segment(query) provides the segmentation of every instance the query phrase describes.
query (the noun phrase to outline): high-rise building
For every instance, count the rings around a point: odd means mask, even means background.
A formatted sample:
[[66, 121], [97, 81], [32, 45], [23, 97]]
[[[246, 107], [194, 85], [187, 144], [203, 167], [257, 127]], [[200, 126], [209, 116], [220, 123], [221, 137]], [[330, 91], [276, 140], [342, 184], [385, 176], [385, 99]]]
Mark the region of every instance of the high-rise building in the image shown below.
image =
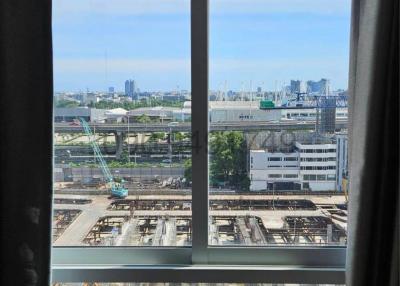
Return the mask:
[[108, 90], [109, 95], [110, 94], [114, 94], [115, 90], [114, 87], [109, 87]]
[[292, 93], [296, 93], [300, 91], [300, 80], [291, 80], [290, 83], [290, 92]]
[[129, 79], [125, 81], [125, 95], [132, 98], [132, 99], [136, 99], [135, 85], [135, 81], [131, 79]]
[[317, 81], [311, 81], [313, 80], [307, 81], [307, 92], [312, 93], [318, 93], [322, 95], [329, 95], [330, 91], [330, 81], [327, 79], [322, 78], [321, 80]]
[[295, 93], [303, 93], [307, 92], [307, 88], [305, 82], [300, 80], [291, 80], [290, 85], [290, 92], [294, 94]]
[[317, 126], [316, 126], [318, 133], [322, 134], [325, 133], [334, 133], [336, 128], [336, 100], [333, 98], [324, 98], [321, 100], [322, 106], [322, 108], [320, 108], [320, 113], [319, 118], [315, 119], [317, 120]]

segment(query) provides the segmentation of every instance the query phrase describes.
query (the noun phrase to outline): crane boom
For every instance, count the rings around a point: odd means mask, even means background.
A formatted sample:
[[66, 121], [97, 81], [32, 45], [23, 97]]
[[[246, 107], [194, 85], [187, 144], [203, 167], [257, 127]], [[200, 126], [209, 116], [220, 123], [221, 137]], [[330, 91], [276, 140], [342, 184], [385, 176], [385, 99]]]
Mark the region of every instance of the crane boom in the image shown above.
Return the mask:
[[128, 193], [127, 189], [126, 189], [118, 183], [115, 182], [110, 170], [101, 152], [98, 144], [93, 133], [92, 133], [91, 129], [89, 125], [83, 117], [79, 118], [79, 119], [86, 135], [87, 135], [90, 143], [97, 159], [100, 167], [107, 182], [111, 184], [111, 194], [114, 196], [122, 198], [126, 197]]

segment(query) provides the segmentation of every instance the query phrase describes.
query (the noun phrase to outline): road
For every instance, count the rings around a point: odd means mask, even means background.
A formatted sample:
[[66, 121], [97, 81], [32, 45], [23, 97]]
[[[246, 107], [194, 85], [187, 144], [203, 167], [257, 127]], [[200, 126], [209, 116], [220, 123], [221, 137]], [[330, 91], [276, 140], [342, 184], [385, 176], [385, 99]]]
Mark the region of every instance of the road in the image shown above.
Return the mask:
[[[308, 129], [310, 130], [315, 129], [315, 121], [245, 121], [241, 122], [231, 122], [211, 123], [209, 127], [210, 131], [242, 131], [277, 130], [303, 130]], [[141, 124], [135, 123], [125, 124], [91, 123], [89, 124], [91, 128], [96, 130], [96, 133], [104, 133], [127, 132], [135, 133], [154, 132], [167, 132], [172, 131], [187, 132], [191, 132], [191, 123], [185, 123], [179, 123], [171, 125], [155, 123], [156, 124]], [[76, 125], [69, 123], [54, 123], [54, 133], [82, 133], [82, 128], [80, 125]], [[347, 127], [347, 120], [336, 120], [336, 128], [341, 129]]]

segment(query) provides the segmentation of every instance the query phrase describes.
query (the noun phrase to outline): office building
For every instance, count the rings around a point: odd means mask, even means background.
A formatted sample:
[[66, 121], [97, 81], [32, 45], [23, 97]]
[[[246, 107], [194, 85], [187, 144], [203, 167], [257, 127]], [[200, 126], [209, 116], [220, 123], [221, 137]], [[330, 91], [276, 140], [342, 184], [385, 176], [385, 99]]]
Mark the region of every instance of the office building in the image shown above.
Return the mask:
[[307, 92], [310, 93], [317, 93], [323, 95], [329, 95], [330, 93], [330, 81], [327, 79], [322, 78], [321, 80], [317, 81], [311, 81], [313, 80], [307, 81]]
[[288, 191], [304, 190], [309, 191], [342, 191], [341, 185], [343, 177], [347, 174], [347, 135], [340, 134], [331, 139], [327, 138], [322, 138], [318, 139], [312, 137], [300, 139], [294, 143], [290, 152], [277, 152], [274, 150], [264, 149], [250, 150], [249, 157], [249, 174], [251, 183], [250, 188], [251, 191], [261, 191], [265, 190]]
[[307, 91], [306, 83], [304, 81], [298, 80], [291, 80], [290, 85], [290, 93], [294, 94], [297, 93], [306, 93]]
[[135, 81], [131, 79], [129, 79], [125, 81], [125, 95], [129, 97], [133, 100], [137, 99], [136, 94], [136, 90]]

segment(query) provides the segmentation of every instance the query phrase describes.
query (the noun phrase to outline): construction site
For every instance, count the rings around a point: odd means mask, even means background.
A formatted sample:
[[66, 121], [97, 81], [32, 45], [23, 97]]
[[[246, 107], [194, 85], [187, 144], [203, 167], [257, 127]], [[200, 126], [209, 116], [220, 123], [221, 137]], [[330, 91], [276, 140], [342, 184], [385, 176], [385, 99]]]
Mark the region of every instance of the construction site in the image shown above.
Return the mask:
[[[76, 195], [56, 194], [54, 199], [53, 246], [190, 246], [192, 229], [191, 218], [192, 211], [191, 204], [191, 195], [184, 194], [168, 195], [142, 195], [128, 196], [123, 199], [111, 199], [105, 195]], [[213, 245], [346, 245], [347, 215], [347, 210], [344, 196], [336, 195], [311, 195], [307, 196], [289, 195], [278, 197], [270, 195], [246, 195], [223, 194], [219, 195], [210, 195], [209, 208], [209, 243]]]
[[[124, 168], [110, 169], [89, 123], [83, 118], [79, 118], [78, 128], [83, 130], [92, 148], [98, 169], [86, 168], [56, 168], [55, 178], [59, 177], [54, 186], [53, 239], [53, 246], [190, 246], [192, 239], [192, 202], [191, 191], [182, 177], [184, 170], [173, 169], [169, 160], [170, 168], [158, 167], [150, 168], [146, 171], [135, 168]], [[208, 222], [209, 245], [345, 245], [347, 238], [347, 192], [274, 192], [249, 192], [241, 193], [237, 190], [221, 189], [210, 189], [209, 202]]]

